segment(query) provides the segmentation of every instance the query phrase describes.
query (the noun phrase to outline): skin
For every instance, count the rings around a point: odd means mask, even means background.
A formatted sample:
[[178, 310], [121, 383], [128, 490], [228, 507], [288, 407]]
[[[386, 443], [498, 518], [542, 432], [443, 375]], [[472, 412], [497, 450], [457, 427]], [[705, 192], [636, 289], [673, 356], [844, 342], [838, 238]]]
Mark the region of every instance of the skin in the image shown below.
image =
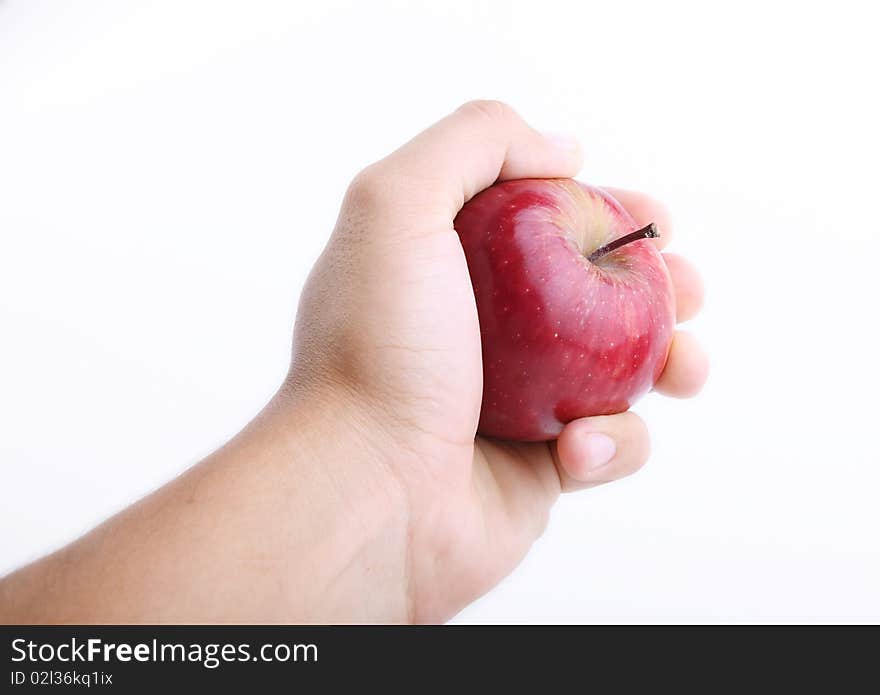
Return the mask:
[[[70, 545], [0, 580], [0, 622], [110, 623], [119, 622], [434, 622], [446, 620], [509, 574], [543, 530], [551, 507], [560, 494], [613, 480], [636, 471], [649, 456], [648, 430], [633, 412], [569, 422], [555, 443], [512, 444], [475, 437], [481, 401], [480, 330], [465, 258], [451, 222], [465, 202], [498, 179], [572, 177], [581, 168], [580, 148], [570, 141], [546, 138], [525, 124], [509, 107], [497, 102], [471, 102], [356, 176], [345, 197], [336, 227], [300, 298], [290, 373], [274, 398], [241, 434], [190, 470]], [[674, 396], [695, 394], [706, 377], [706, 359], [693, 338], [677, 333], [656, 390]], [[696, 271], [682, 259], [664, 254], [674, 283], [680, 321], [696, 313], [702, 296]], [[656, 221], [666, 244], [672, 228], [660, 204], [640, 194], [610, 189], [637, 222]], [[613, 441], [613, 458], [605, 462], [599, 438]]]

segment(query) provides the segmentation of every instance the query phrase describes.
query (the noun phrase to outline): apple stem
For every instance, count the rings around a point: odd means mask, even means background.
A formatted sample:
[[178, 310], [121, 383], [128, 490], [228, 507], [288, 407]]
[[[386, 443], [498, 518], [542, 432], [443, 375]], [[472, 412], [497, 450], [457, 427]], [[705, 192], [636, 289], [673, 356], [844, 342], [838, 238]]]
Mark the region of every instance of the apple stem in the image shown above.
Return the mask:
[[594, 262], [603, 256], [625, 245], [638, 240], [648, 238], [658, 238], [660, 235], [654, 223], [650, 223], [644, 227], [621, 237], [595, 250], [588, 258], [589, 262]]

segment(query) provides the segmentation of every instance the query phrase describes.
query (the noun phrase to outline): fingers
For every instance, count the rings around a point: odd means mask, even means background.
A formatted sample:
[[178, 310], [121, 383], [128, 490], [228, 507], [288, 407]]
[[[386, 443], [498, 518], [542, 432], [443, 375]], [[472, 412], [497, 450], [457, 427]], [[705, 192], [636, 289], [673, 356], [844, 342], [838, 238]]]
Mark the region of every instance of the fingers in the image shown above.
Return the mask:
[[647, 429], [640, 417], [630, 411], [615, 415], [583, 418], [567, 424], [557, 441], [549, 446], [555, 447], [555, 461], [563, 492], [569, 492], [616, 480], [636, 472], [647, 460], [650, 450], [650, 442]]
[[676, 318], [678, 322], [686, 321], [694, 317], [699, 311], [703, 303], [704, 290], [702, 278], [694, 266], [678, 254], [664, 253], [663, 256], [671, 277], [675, 294], [676, 308]]
[[530, 127], [508, 105], [493, 101], [474, 101], [466, 104], [416, 137], [386, 158], [367, 168], [352, 185], [372, 189], [371, 194], [383, 196], [389, 203], [414, 205], [423, 217], [433, 213], [449, 224], [466, 201], [499, 179], [562, 177], [573, 177], [581, 167], [581, 151], [576, 142], [542, 135]]
[[696, 395], [701, 389], [707, 379], [709, 368], [708, 359], [704, 351], [692, 334], [684, 331], [676, 331], [673, 340], [664, 370], [654, 388], [658, 392], [668, 396], [680, 398], [687, 398]]
[[[630, 213], [638, 227], [654, 222], [660, 230], [660, 236], [653, 240], [659, 249], [664, 249], [673, 237], [673, 227], [670, 213], [664, 204], [644, 193], [611, 187], [603, 187]], [[666, 253], [664, 258], [672, 278], [676, 294], [677, 322], [685, 321], [697, 314], [702, 304], [704, 291], [702, 279], [694, 267], [679, 255]]]
[[[707, 378], [709, 366], [706, 354], [692, 335], [678, 330], [675, 334], [664, 371], [655, 387], [656, 391], [674, 397], [684, 398], [696, 395], [701, 389]], [[689, 262], [677, 254], [663, 253], [671, 277], [676, 298], [676, 318], [679, 322], [688, 320], [697, 314], [702, 305], [704, 294], [703, 282], [698, 272]], [[670, 242], [672, 225], [670, 214], [662, 203], [642, 193], [614, 188], [606, 188], [632, 215], [637, 225], [645, 225], [652, 221], [659, 226], [661, 237], [655, 240], [661, 249]]]
[[612, 195], [630, 214], [638, 227], [654, 222], [661, 235], [653, 240], [659, 249], [665, 248], [673, 237], [673, 226], [670, 212], [663, 203], [643, 193], [634, 191], [610, 187], [601, 187]]

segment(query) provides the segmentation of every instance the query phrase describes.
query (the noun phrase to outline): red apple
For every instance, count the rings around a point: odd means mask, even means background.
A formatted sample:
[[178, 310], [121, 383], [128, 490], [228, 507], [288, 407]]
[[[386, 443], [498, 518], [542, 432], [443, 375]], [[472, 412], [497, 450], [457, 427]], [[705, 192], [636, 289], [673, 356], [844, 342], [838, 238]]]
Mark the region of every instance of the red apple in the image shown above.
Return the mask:
[[668, 271], [658, 250], [646, 237], [657, 235], [652, 224], [639, 230], [628, 212], [607, 192], [570, 179], [528, 180], [500, 182], [477, 195], [461, 209], [454, 222], [466, 256], [477, 305], [482, 338], [483, 396], [478, 432], [488, 436], [521, 441], [555, 440], [566, 423], [580, 417], [623, 412], [652, 387], [664, 369], [674, 330], [674, 296]]

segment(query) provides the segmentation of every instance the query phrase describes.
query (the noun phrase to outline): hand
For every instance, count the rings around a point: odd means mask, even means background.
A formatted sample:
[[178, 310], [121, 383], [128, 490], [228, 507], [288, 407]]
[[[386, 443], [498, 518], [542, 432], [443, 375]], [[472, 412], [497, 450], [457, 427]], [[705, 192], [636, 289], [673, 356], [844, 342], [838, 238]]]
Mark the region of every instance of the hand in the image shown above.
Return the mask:
[[[632, 412], [569, 422], [556, 444], [512, 444], [475, 437], [481, 399], [481, 353], [478, 320], [464, 255], [451, 223], [464, 202], [499, 178], [572, 177], [581, 165], [578, 147], [536, 134], [506, 106], [493, 102], [469, 103], [357, 177], [348, 191], [335, 231], [304, 290], [297, 319], [291, 373], [275, 398], [241, 434], [184, 474], [64, 548], [0, 580], [0, 623], [439, 621], [448, 618], [508, 574], [544, 528], [551, 505], [559, 494], [619, 478], [638, 469], [649, 455], [646, 428]], [[706, 360], [691, 337], [678, 332], [657, 390], [677, 397], [695, 394], [706, 377]], [[665, 255], [675, 285], [680, 321], [694, 315], [702, 299], [699, 277], [683, 259]], [[667, 242], [670, 222], [661, 206], [640, 194], [612, 191], [639, 223], [655, 221]]]
[[[366, 450], [377, 459], [373, 475], [387, 478], [406, 510], [405, 588], [410, 619], [432, 621], [446, 619], [508, 574], [544, 529], [551, 506], [560, 494], [620, 478], [637, 470], [648, 458], [649, 442], [645, 424], [632, 412], [569, 422], [556, 443], [515, 444], [475, 437], [481, 399], [481, 357], [479, 324], [465, 260], [452, 219], [467, 200], [499, 179], [573, 177], [581, 166], [580, 150], [574, 143], [546, 138], [529, 127], [508, 106], [495, 102], [470, 102], [383, 160], [360, 172], [349, 188], [333, 236], [306, 285], [298, 313], [290, 392], [332, 394], [343, 420], [358, 421]], [[656, 391], [673, 396], [694, 396], [707, 376], [707, 360], [690, 334], [678, 332]], [[679, 322], [696, 314], [703, 294], [698, 274], [683, 258], [664, 253], [675, 286]], [[640, 225], [655, 221], [661, 230], [660, 245], [668, 244], [671, 223], [664, 208], [644, 195], [609, 188]]]

